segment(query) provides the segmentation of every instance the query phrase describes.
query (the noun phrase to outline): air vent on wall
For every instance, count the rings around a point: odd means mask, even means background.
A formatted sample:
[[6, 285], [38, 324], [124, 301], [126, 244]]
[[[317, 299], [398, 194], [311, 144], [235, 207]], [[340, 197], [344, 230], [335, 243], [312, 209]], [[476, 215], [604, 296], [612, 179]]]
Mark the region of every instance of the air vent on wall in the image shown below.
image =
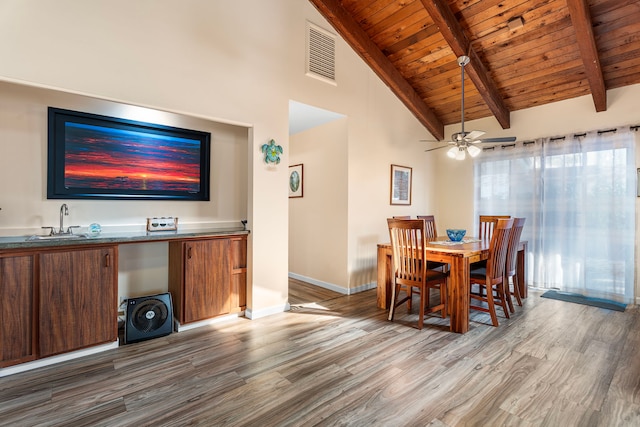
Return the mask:
[[307, 21], [307, 49], [306, 74], [320, 79], [335, 84], [335, 47], [336, 37], [327, 31]]

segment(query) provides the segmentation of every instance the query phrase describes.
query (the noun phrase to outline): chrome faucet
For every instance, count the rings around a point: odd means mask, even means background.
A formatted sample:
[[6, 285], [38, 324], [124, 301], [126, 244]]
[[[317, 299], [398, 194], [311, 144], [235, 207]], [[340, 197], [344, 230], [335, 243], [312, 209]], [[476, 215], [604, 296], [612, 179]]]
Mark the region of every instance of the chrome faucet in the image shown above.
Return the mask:
[[62, 204], [60, 208], [60, 227], [58, 233], [59, 234], [64, 234], [64, 226], [63, 224], [64, 220], [64, 216], [68, 216], [69, 212], [67, 204]]
[[64, 216], [69, 216], [69, 209], [67, 204], [62, 204], [60, 208], [60, 218], [59, 229], [53, 226], [44, 226], [41, 228], [50, 230], [48, 236], [55, 236], [62, 235], [66, 236], [69, 235], [73, 235], [73, 228], [79, 228], [79, 226], [68, 226], [65, 232], [64, 223]]

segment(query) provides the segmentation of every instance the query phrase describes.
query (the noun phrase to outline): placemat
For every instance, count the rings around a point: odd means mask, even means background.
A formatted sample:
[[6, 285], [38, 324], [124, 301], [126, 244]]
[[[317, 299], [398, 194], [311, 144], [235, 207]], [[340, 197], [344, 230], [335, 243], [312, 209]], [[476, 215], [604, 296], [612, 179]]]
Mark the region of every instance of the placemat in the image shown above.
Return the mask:
[[435, 244], [440, 245], [449, 246], [466, 243], [474, 243], [482, 241], [480, 239], [470, 238], [463, 238], [462, 241], [457, 241], [459, 242], [449, 240], [441, 241], [432, 241], [428, 242], [431, 244]]

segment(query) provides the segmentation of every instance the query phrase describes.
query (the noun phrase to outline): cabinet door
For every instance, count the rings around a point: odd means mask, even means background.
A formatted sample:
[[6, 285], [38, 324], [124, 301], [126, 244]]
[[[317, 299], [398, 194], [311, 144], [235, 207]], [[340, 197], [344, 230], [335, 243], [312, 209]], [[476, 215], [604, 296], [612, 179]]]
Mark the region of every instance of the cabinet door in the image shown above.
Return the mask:
[[184, 318], [185, 322], [191, 322], [209, 318], [230, 312], [230, 274], [231, 270], [230, 255], [230, 244], [229, 239], [211, 239], [213, 240], [192, 241], [185, 243], [184, 277], [184, 305], [185, 309]]
[[40, 255], [39, 352], [41, 357], [53, 355], [117, 340], [117, 252], [115, 247], [102, 248], [64, 251], [44, 253]]
[[232, 252], [232, 273], [231, 296], [231, 310], [237, 312], [244, 310], [246, 307], [246, 298], [247, 254], [247, 240], [246, 235], [242, 237], [234, 237], [230, 239]]
[[25, 255], [23, 256], [12, 256], [0, 258], [0, 367], [3, 367], [35, 359], [34, 303], [34, 255]]

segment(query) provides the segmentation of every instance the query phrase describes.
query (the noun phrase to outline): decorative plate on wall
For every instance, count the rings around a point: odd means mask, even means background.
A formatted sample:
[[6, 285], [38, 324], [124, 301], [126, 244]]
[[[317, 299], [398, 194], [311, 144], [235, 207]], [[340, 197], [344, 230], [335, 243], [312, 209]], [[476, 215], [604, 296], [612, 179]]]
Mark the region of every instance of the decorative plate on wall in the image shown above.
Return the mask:
[[303, 197], [303, 164], [297, 164], [289, 167], [289, 197], [292, 198], [299, 197]]

